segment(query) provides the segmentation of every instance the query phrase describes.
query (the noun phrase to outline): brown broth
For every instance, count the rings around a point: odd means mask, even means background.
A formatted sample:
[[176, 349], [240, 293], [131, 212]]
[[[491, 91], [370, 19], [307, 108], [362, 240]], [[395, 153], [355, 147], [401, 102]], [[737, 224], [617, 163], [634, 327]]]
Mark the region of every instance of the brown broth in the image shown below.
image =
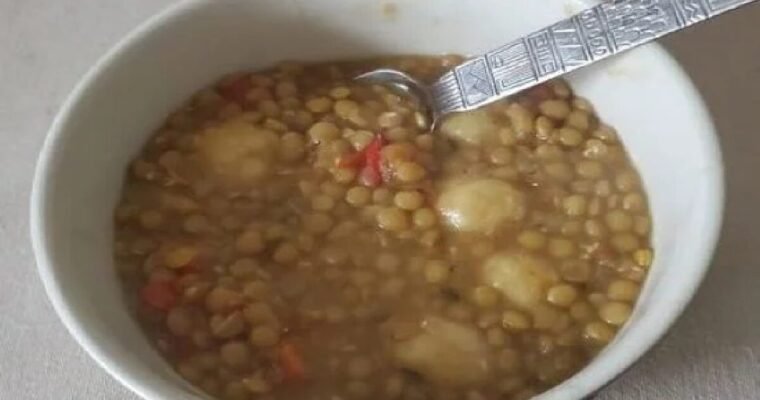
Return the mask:
[[394, 67], [430, 81], [460, 58], [448, 57], [398, 57], [367, 61], [308, 64], [286, 63], [268, 71], [234, 74], [198, 94], [166, 120], [131, 166], [116, 214], [115, 254], [131, 306], [156, 346], [182, 376], [213, 396], [233, 400], [266, 399], [525, 399], [561, 382], [585, 366], [628, 319], [652, 258], [649, 236], [651, 218], [639, 177], [612, 128], [601, 123], [587, 100], [575, 96], [564, 81], [555, 81], [482, 109], [450, 117], [432, 134], [426, 132], [427, 121], [412, 102], [378, 86], [361, 86], [350, 78], [374, 67]]

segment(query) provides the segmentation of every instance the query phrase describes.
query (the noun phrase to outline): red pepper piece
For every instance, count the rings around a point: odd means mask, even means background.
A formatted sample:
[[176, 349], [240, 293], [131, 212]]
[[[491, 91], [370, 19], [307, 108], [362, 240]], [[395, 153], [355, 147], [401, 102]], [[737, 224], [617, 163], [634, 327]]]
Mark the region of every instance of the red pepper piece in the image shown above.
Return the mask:
[[384, 138], [382, 134], [377, 134], [371, 142], [367, 146], [364, 150], [365, 154], [365, 165], [371, 168], [376, 171], [379, 176], [381, 167], [381, 150], [385, 143]]
[[385, 144], [385, 140], [383, 134], [377, 134], [369, 144], [361, 151], [343, 156], [337, 160], [336, 165], [343, 168], [361, 168], [359, 175], [360, 182], [366, 186], [377, 186], [383, 181], [382, 166], [382, 158], [381, 153], [382, 149]]
[[370, 187], [375, 187], [381, 184], [383, 180], [381, 173], [377, 170], [369, 166], [365, 166], [359, 173], [359, 180], [362, 185]]
[[287, 381], [303, 381], [306, 377], [306, 370], [304, 360], [295, 345], [289, 342], [282, 342], [278, 349], [278, 355], [280, 366], [282, 370], [284, 379]]
[[370, 142], [364, 150], [365, 158], [364, 167], [360, 173], [360, 181], [366, 186], [374, 187], [379, 185], [383, 181], [382, 166], [382, 159], [381, 152], [385, 142], [384, 138], [382, 134], [377, 134], [371, 143]]
[[156, 281], [150, 282], [143, 287], [140, 293], [140, 297], [145, 303], [154, 308], [163, 311], [167, 311], [174, 307], [178, 300], [178, 296], [173, 282], [160, 280]]

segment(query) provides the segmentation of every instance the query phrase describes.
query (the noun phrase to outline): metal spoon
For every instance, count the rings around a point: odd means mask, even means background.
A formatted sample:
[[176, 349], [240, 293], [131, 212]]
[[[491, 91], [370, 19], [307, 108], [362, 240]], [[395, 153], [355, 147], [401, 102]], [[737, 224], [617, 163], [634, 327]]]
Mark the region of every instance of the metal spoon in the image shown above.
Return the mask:
[[387, 85], [401, 92], [416, 97], [429, 116], [432, 130], [444, 114], [474, 109], [524, 90], [571, 71], [585, 66], [744, 5], [756, 0], [609, 0], [562, 21], [518, 39], [483, 55], [471, 58], [447, 72], [431, 85], [425, 85], [401, 71], [390, 69], [379, 69], [357, 76], [357, 80], [370, 83]]

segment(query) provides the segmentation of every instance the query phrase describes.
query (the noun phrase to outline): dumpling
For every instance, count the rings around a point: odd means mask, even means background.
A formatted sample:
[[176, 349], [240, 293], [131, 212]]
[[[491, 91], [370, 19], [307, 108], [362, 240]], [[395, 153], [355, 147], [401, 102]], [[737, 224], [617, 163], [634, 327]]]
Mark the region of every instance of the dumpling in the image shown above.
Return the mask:
[[221, 125], [208, 128], [201, 133], [196, 141], [196, 145], [200, 161], [206, 165], [218, 178], [232, 186], [244, 185], [259, 181], [271, 175], [275, 158], [278, 153], [279, 141], [278, 135], [267, 129], [260, 128], [242, 120], [230, 120]]
[[475, 178], [471, 179], [460, 179], [449, 183], [443, 190], [435, 204], [445, 223], [454, 229], [463, 232], [475, 232], [489, 234], [506, 223], [522, 220], [526, 213], [526, 201], [524, 195], [507, 182], [491, 178]]
[[480, 109], [472, 111], [454, 114], [444, 120], [441, 126], [441, 132], [447, 137], [458, 142], [474, 145], [480, 145], [497, 142], [499, 137], [497, 128], [487, 111]]
[[435, 316], [428, 316], [421, 324], [422, 328], [418, 334], [404, 340], [392, 343], [392, 350], [395, 361], [401, 366], [417, 372], [434, 383], [450, 387], [475, 385], [488, 379], [490, 372], [490, 367], [488, 359], [488, 347], [479, 331], [474, 327]]
[[508, 300], [525, 309], [531, 309], [542, 302], [549, 287], [558, 281], [557, 273], [540, 258], [525, 253], [504, 251], [493, 255], [484, 262], [482, 270], [482, 278], [485, 283], [501, 291]]

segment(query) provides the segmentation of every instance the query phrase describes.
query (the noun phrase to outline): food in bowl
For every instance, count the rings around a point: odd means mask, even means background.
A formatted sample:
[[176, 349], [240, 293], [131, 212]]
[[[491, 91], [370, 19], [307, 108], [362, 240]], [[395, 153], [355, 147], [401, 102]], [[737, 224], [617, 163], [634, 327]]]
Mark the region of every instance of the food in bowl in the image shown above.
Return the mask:
[[166, 120], [131, 166], [116, 214], [115, 256], [131, 306], [157, 348], [186, 380], [220, 399], [526, 399], [557, 384], [581, 369], [611, 340], [630, 315], [653, 255], [649, 239], [651, 220], [642, 184], [613, 128], [601, 122], [588, 101], [575, 95], [565, 82], [558, 80], [476, 111], [451, 115], [432, 133], [416, 103], [383, 87], [362, 85], [351, 81], [357, 74], [379, 66], [398, 68], [424, 80], [431, 80], [461, 59], [456, 57], [394, 57], [380, 60], [308, 64], [286, 63], [267, 71], [233, 74], [199, 93]]

